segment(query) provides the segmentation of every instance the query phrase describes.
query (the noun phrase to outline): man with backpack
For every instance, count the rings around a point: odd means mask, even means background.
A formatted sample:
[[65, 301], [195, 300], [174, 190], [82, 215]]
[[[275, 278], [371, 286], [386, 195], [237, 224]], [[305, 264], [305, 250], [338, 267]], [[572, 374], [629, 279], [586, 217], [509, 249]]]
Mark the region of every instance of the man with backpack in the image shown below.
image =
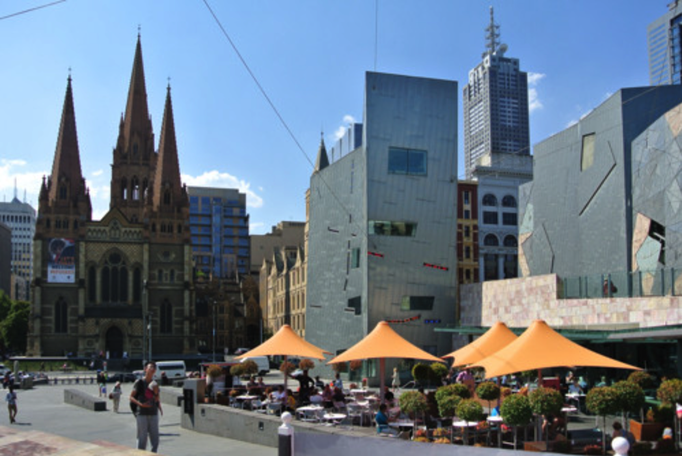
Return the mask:
[[131, 408], [136, 415], [137, 423], [137, 433], [138, 449], [146, 450], [148, 436], [152, 446], [151, 451], [156, 453], [159, 445], [159, 411], [162, 415], [163, 413], [159, 399], [159, 387], [157, 383], [153, 378], [156, 368], [156, 364], [150, 361], [146, 364], [144, 377], [135, 381], [130, 397]]

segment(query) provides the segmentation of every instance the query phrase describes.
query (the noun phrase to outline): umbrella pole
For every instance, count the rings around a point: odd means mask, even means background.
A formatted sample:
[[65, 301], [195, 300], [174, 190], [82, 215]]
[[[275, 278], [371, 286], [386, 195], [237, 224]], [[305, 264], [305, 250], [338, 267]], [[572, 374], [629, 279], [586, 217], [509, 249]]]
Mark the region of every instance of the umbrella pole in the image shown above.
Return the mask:
[[385, 386], [384, 388], [385, 378], [385, 358], [380, 358], [379, 360], [380, 378], [380, 404], [384, 403], [384, 394]]
[[[285, 399], [285, 403], [283, 404], [282, 411], [284, 411], [288, 405], [288, 391], [287, 387], [288, 381], [288, 374], [286, 371], [286, 364], [285, 365], [285, 368], [283, 373], [284, 375], [284, 390], [285, 396], [284, 394]], [[287, 363], [288, 357], [288, 355], [284, 355], [284, 364]]]

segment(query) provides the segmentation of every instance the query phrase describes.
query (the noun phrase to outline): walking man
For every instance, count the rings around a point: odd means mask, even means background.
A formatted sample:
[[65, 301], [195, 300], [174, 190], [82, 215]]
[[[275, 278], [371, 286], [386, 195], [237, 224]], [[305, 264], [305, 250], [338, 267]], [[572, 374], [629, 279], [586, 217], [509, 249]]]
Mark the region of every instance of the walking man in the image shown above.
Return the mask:
[[163, 414], [159, 399], [159, 389], [158, 384], [153, 378], [156, 368], [156, 364], [150, 361], [146, 364], [144, 377], [135, 381], [130, 397], [130, 402], [137, 405], [137, 433], [138, 449], [146, 450], [148, 436], [151, 443], [151, 451], [156, 453], [159, 445], [159, 412]]

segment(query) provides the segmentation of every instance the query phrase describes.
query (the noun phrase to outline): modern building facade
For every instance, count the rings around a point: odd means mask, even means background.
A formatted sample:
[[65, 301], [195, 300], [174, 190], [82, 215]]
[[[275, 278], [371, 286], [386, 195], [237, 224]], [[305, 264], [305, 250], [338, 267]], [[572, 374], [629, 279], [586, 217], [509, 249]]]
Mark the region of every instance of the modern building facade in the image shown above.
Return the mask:
[[11, 229], [4, 223], [0, 222], [0, 290], [12, 299], [12, 293], [11, 286], [12, 282], [11, 261], [12, 248]]
[[494, 21], [493, 8], [490, 7], [490, 23], [486, 30], [487, 48], [483, 55], [483, 61], [468, 73], [468, 83], [463, 90], [464, 136], [464, 148], [466, 179], [474, 179], [474, 168], [483, 157], [492, 153], [523, 155], [530, 155], [529, 117], [528, 102], [527, 73], [521, 71], [518, 59], [504, 57], [508, 46], [499, 42], [499, 26]]
[[[652, 287], [669, 286], [677, 281], [663, 276], [665, 269], [681, 269], [679, 249], [682, 195], [678, 183], [682, 167], [682, 157], [677, 140], [682, 122], [679, 104], [682, 100], [682, 87], [677, 85], [621, 89], [576, 124], [536, 145], [534, 152], [534, 179], [520, 188], [520, 266], [523, 277], [554, 273], [564, 280], [565, 292], [578, 296], [624, 296], [642, 294]], [[612, 281], [613, 287], [604, 286], [604, 279]]]
[[51, 175], [43, 180], [40, 190], [38, 216], [34, 246], [34, 272], [32, 310], [29, 324], [28, 353], [35, 356], [59, 356], [70, 352], [81, 357], [107, 351], [112, 358], [120, 358], [125, 352], [131, 357], [153, 357], [193, 353], [197, 350], [192, 316], [193, 296], [188, 194], [181, 182], [170, 86], [167, 90], [159, 143], [156, 151], [152, 125], [148, 110], [140, 37], [138, 36], [126, 107], [119, 126], [119, 134], [113, 151], [110, 211], [99, 221], [93, 221], [89, 192], [81, 170], [72, 85], [69, 76]]
[[190, 198], [190, 224], [192, 251], [195, 273], [219, 279], [236, 279], [238, 275], [244, 276], [250, 272], [250, 254], [249, 217], [246, 211], [246, 194], [240, 192], [236, 189], [201, 187], [189, 186], [187, 190]]
[[668, 4], [669, 11], [649, 25], [647, 29], [649, 66], [650, 85], [680, 84], [682, 80], [682, 4], [677, 0], [673, 0]]
[[0, 221], [9, 227], [11, 231], [11, 271], [16, 277], [14, 282], [17, 286], [9, 294], [12, 299], [30, 300], [30, 284], [33, 278], [33, 242], [36, 226], [36, 211], [31, 205], [18, 199], [15, 188], [14, 197], [10, 203], [0, 203]]
[[471, 181], [459, 180], [458, 185], [457, 218], [457, 258], [458, 280], [458, 284], [474, 283], [479, 281], [479, 242], [478, 209], [479, 205], [478, 196], [478, 181]]
[[455, 314], [457, 263], [457, 82], [371, 72], [367, 72], [365, 80], [362, 145], [330, 164], [325, 148], [320, 148], [315, 169], [311, 177], [309, 204], [308, 260], [306, 320], [306, 340], [337, 354], [357, 343], [381, 321], [388, 321], [399, 334], [431, 353], [443, 353], [450, 348], [450, 338], [433, 334], [434, 325], [454, 323]]

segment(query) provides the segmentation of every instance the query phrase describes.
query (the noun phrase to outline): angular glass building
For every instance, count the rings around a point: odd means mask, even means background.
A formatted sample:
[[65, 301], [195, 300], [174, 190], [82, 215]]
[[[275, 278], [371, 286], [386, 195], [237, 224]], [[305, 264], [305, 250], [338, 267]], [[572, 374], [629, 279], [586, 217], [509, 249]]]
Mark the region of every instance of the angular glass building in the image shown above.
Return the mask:
[[682, 19], [682, 5], [676, 0], [670, 3], [668, 12], [649, 25], [647, 29], [649, 62], [650, 85], [680, 84], [682, 75], [682, 46], [681, 41]]

